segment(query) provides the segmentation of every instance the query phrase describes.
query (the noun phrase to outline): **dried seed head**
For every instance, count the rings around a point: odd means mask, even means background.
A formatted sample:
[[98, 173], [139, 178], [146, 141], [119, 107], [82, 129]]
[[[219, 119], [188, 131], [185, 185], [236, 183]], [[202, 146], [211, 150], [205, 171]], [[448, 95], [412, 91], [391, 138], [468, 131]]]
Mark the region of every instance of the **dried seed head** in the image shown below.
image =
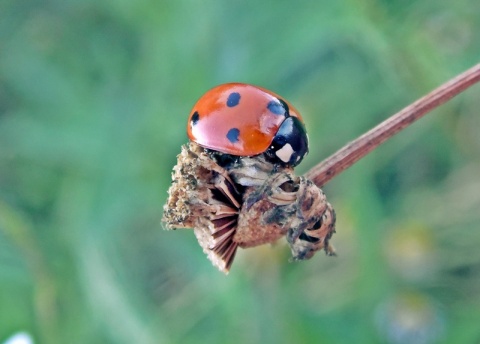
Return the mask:
[[227, 158], [220, 153], [209, 151], [192, 142], [183, 146], [172, 175], [173, 182], [169, 190], [169, 197], [164, 209], [164, 219], [169, 229], [193, 227], [198, 241], [213, 264], [223, 272], [228, 273], [238, 246], [245, 248], [274, 242], [286, 234], [295, 260], [308, 259], [318, 250], [324, 249], [332, 255], [333, 249], [328, 242], [335, 229], [335, 215], [323, 192], [308, 179], [295, 176], [292, 168], [275, 166], [262, 155], [238, 158]]

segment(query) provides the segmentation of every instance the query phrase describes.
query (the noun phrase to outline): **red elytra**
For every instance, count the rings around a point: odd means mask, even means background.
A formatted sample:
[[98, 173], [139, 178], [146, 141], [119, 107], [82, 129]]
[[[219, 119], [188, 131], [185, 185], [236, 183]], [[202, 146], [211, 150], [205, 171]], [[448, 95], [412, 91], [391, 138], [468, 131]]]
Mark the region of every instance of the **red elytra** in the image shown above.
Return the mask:
[[298, 111], [280, 96], [264, 88], [242, 83], [228, 83], [214, 87], [203, 95], [194, 106], [190, 114], [187, 126], [188, 138], [203, 147], [224, 153], [239, 156], [254, 156], [265, 152], [271, 144], [281, 125], [288, 116], [297, 117], [303, 124], [303, 120]]

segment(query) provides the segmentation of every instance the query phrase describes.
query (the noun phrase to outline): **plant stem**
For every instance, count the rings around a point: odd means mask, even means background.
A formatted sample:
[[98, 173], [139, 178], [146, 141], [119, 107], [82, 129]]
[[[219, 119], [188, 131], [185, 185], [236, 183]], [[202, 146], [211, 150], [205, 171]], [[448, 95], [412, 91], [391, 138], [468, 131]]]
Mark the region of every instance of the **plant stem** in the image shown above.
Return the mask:
[[349, 167], [397, 133], [405, 128], [432, 110], [443, 104], [453, 97], [480, 81], [480, 63], [471, 68], [447, 82], [431, 92], [392, 116], [361, 136], [349, 143], [326, 159], [321, 162], [308, 171], [305, 176], [320, 187], [324, 185], [333, 178]]

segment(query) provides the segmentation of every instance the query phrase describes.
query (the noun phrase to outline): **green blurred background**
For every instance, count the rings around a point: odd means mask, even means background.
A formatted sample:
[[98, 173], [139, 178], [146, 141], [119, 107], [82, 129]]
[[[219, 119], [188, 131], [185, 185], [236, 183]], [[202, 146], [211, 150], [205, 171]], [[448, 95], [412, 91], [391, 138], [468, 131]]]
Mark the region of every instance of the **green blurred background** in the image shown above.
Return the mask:
[[298, 169], [301, 174], [349, 141], [450, 78], [480, 61], [480, 7], [477, 0], [213, 1], [180, 1], [0, 0], [0, 343], [18, 331], [26, 331], [39, 343], [480, 343], [480, 86], [476, 86], [406, 130], [324, 187], [338, 214], [337, 234], [332, 239], [340, 256], [332, 258], [319, 254], [307, 262], [289, 263], [289, 249], [284, 243], [240, 251], [228, 277], [217, 271], [204, 256], [191, 230], [164, 231], [160, 221], [173, 166], [185, 137], [186, 118], [195, 101], [212, 86], [231, 81], [253, 83], [275, 91], [295, 105], [304, 116], [311, 141], [310, 153]]

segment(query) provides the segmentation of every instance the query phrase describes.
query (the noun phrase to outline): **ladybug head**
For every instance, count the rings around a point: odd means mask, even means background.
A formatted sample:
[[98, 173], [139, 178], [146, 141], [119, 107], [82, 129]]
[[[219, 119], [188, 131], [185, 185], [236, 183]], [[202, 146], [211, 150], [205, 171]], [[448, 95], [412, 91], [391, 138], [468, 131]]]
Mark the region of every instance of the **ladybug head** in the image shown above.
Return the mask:
[[266, 154], [272, 161], [285, 165], [289, 165], [293, 167], [299, 164], [308, 152], [308, 137], [303, 123], [296, 117], [290, 116], [284, 120], [276, 134]]

